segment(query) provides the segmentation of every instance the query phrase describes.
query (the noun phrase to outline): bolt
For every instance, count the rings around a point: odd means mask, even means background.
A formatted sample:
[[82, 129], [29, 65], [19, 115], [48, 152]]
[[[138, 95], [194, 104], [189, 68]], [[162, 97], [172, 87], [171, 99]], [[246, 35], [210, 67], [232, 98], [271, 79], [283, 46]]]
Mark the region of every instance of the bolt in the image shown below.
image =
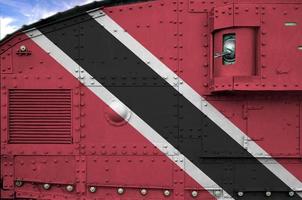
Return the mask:
[[92, 186], [91, 187], [90, 185], [89, 190], [91, 193], [95, 193], [97, 189], [96, 187]]
[[196, 191], [192, 191], [191, 195], [193, 196], [191, 197], [197, 197], [198, 196], [198, 192]]
[[165, 195], [163, 196], [170, 196], [170, 191], [168, 190], [164, 190], [163, 194]]
[[269, 191], [267, 191], [266, 194], [267, 197], [270, 197], [271, 196], [271, 192]]
[[17, 180], [16, 179], [15, 184], [17, 187], [21, 187], [23, 184], [23, 182], [19, 180]]
[[216, 197], [220, 197], [222, 194], [223, 193], [219, 190], [216, 190], [215, 189], [214, 194]]
[[295, 195], [294, 191], [291, 191], [287, 194], [291, 197]]
[[245, 194], [244, 193], [240, 191], [240, 192], [237, 193], [238, 196], [241, 197]]
[[43, 187], [45, 190], [49, 190], [51, 186], [51, 185], [47, 183], [45, 183], [44, 185], [43, 183]]
[[20, 48], [19, 48], [21, 52], [25, 52], [27, 49], [25, 45], [21, 45]]
[[145, 189], [141, 189], [140, 192], [142, 196], [143, 194], [143, 196], [147, 195], [147, 192], [149, 192]]
[[117, 191], [117, 193], [121, 195], [122, 194], [124, 193], [124, 189], [122, 188], [118, 188]]
[[68, 192], [72, 192], [74, 188], [73, 185], [68, 185], [67, 184], [66, 189]]

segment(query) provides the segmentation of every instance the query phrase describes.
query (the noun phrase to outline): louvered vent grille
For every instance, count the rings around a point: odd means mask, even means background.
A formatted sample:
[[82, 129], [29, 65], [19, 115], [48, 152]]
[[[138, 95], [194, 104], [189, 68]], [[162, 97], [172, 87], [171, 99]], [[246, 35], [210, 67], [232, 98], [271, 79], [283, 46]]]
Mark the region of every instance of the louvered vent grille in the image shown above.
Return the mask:
[[65, 90], [57, 89], [16, 89], [12, 90], [9, 90], [9, 143], [18, 143], [23, 144], [27, 143], [40, 144], [67, 144], [72, 142], [71, 131], [71, 110], [72, 106], [71, 97], [71, 90], [63, 89]]

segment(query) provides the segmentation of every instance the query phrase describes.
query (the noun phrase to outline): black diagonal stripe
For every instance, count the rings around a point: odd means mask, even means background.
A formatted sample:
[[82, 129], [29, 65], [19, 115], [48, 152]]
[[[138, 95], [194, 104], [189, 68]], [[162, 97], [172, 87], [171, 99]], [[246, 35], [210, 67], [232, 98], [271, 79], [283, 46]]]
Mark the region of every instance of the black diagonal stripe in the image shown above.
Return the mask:
[[[146, 65], [127, 48], [116, 39], [94, 20], [87, 15], [78, 19], [74, 19], [64, 22], [44, 27], [39, 30], [44, 34], [68, 55], [81, 65], [87, 71], [100, 82], [112, 93], [129, 107], [139, 116], [174, 146], [178, 148], [181, 152], [203, 171], [213, 180], [236, 199], [266, 199], [264, 191], [273, 191], [272, 199], [288, 199], [287, 192], [291, 190], [278, 178], [230, 137], [219, 127], [210, 120], [187, 100]], [[253, 191], [240, 198], [236, 196], [236, 191]], [[301, 199], [296, 194], [292, 199]], [[62, 35], [70, 36], [72, 38], [67, 37], [63, 38]], [[74, 53], [75, 49], [78, 50], [79, 54]], [[78, 38], [77, 41], [73, 39], [74, 36]]]

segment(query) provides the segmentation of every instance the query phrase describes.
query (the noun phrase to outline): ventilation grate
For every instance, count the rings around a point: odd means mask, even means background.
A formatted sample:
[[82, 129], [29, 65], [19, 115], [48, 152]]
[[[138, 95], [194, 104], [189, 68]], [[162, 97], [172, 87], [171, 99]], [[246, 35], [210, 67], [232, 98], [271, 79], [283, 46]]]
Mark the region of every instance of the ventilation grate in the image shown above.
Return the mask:
[[12, 90], [9, 90], [9, 143], [18, 143], [23, 144], [27, 143], [36, 144], [67, 144], [72, 143], [71, 130], [71, 110], [72, 106], [71, 97], [71, 90], [65, 89], [16, 89]]

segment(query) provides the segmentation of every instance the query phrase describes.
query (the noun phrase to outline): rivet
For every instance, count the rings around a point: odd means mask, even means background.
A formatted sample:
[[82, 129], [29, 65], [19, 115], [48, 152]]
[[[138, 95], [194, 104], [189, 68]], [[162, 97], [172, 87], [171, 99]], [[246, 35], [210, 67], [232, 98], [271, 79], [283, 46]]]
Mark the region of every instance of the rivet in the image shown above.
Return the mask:
[[25, 52], [27, 49], [25, 45], [21, 45], [19, 48], [21, 52]]
[[168, 190], [164, 190], [163, 194], [165, 195], [163, 196], [170, 196], [170, 191]]
[[271, 196], [271, 192], [269, 191], [268, 191], [264, 194], [268, 197], [270, 197]]
[[21, 187], [23, 184], [23, 182], [19, 180], [17, 180], [16, 179], [15, 184], [17, 187]]
[[73, 185], [68, 185], [67, 184], [66, 189], [68, 192], [72, 192], [74, 188]]
[[295, 195], [294, 191], [291, 191], [287, 194], [291, 197]]
[[148, 191], [145, 189], [141, 189], [140, 191], [141, 195], [145, 196], [146, 194], [147, 196]]
[[216, 197], [220, 197], [222, 194], [223, 193], [219, 190], [216, 190], [213, 192]]
[[240, 192], [237, 193], [238, 196], [241, 197], [245, 194], [244, 193], [240, 191]]
[[192, 191], [191, 195], [193, 196], [191, 197], [197, 197], [198, 196], [198, 192], [196, 191]]
[[118, 188], [117, 191], [117, 193], [121, 195], [122, 194], [124, 193], [124, 189], [122, 188]]
[[48, 190], [51, 188], [51, 185], [47, 183], [46, 183], [44, 184], [43, 185], [43, 189]]
[[168, 79], [168, 76], [167, 75], [163, 75], [162, 78], [164, 79]]
[[92, 186], [91, 187], [90, 185], [89, 190], [91, 193], [95, 193], [97, 189], [96, 187]]

